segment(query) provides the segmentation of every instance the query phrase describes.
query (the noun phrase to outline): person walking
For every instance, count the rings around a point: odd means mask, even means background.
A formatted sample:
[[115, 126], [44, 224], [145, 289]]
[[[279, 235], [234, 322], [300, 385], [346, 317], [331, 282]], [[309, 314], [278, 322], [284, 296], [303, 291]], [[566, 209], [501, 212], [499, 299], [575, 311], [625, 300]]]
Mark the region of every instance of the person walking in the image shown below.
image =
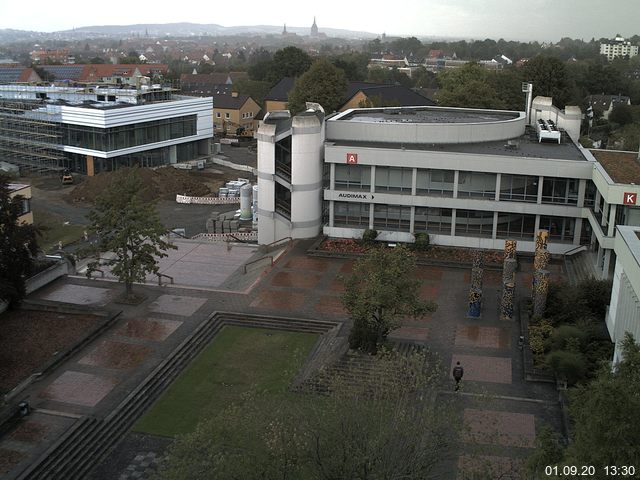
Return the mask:
[[464, 372], [464, 370], [459, 361], [457, 361], [455, 366], [454, 366], [452, 374], [454, 379], [456, 383], [455, 387], [455, 391], [458, 391], [460, 387], [460, 382], [463, 376]]

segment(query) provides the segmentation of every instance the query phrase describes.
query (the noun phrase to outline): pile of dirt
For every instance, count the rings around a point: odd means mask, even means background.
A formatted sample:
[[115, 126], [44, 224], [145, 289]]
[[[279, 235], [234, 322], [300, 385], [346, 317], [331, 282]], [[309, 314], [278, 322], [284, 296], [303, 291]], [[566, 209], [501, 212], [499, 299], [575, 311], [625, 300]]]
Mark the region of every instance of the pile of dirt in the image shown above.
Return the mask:
[[[211, 193], [210, 183], [212, 179], [201, 175], [169, 167], [164, 167], [155, 170], [142, 168], [136, 169], [143, 186], [143, 191], [141, 196], [144, 201], [153, 201], [166, 198], [173, 198], [177, 194], [183, 194], [193, 196], [205, 196]], [[94, 203], [111, 184], [126, 176], [131, 175], [134, 170], [130, 168], [123, 168], [113, 172], [102, 172], [92, 177], [88, 177], [84, 182], [76, 187], [70, 194], [70, 200], [74, 202], [89, 203]]]

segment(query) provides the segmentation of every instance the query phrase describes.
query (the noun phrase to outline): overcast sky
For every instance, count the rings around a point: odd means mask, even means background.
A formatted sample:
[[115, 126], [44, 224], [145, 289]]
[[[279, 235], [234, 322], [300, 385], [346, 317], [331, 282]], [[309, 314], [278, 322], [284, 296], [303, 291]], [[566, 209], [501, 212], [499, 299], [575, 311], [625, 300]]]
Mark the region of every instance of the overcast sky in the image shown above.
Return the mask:
[[0, 28], [44, 31], [48, 32], [95, 25], [124, 25], [140, 23], [163, 23], [180, 22], [213, 23], [225, 26], [250, 25], [281, 25], [309, 27], [315, 14], [320, 31], [325, 27], [341, 28], [393, 35], [437, 36], [550, 41], [556, 41], [563, 37], [588, 39], [613, 36], [617, 33], [627, 37], [640, 32], [640, 0], [371, 0], [325, 0], [317, 2], [298, 0], [222, 2], [206, 0], [190, 0], [185, 3], [157, 1], [58, 2], [50, 0], [30, 0], [25, 6], [14, 0], [0, 0]]

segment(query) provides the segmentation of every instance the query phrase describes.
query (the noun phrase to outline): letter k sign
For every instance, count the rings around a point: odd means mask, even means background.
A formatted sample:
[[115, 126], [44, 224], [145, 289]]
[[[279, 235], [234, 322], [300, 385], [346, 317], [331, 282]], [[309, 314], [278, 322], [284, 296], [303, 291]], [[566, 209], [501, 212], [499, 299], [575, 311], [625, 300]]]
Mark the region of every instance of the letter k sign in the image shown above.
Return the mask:
[[636, 205], [637, 199], [637, 193], [629, 193], [625, 192], [624, 195], [624, 205]]

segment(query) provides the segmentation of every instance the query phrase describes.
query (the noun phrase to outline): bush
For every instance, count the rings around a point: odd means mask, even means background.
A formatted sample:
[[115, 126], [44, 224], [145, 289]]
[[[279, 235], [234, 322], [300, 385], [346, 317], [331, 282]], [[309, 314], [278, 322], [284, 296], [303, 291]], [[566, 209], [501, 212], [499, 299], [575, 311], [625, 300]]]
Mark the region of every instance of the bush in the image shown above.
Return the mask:
[[587, 371], [587, 362], [584, 356], [580, 352], [560, 351], [555, 351], [546, 356], [546, 362], [558, 377], [565, 379], [569, 385], [573, 385], [579, 381], [585, 378]]
[[576, 350], [576, 346], [578, 352], [582, 351], [588, 340], [589, 334], [588, 332], [573, 325], [562, 325], [554, 330], [550, 338], [551, 344], [551, 350]]
[[373, 229], [367, 229], [363, 232], [362, 239], [363, 243], [366, 245], [373, 245], [378, 235], [378, 234], [377, 230]]
[[413, 244], [413, 249], [417, 251], [425, 251], [429, 249], [430, 245], [430, 239], [429, 234], [425, 232], [415, 234], [415, 240]]
[[599, 280], [591, 278], [579, 283], [576, 287], [581, 303], [585, 305], [597, 320], [605, 320], [606, 309], [609, 304], [611, 296], [612, 284], [611, 280]]
[[550, 320], [543, 319], [536, 323], [529, 325], [529, 346], [532, 352], [537, 355], [543, 354], [547, 345], [548, 338], [550, 337], [553, 332], [553, 327], [549, 321]]

